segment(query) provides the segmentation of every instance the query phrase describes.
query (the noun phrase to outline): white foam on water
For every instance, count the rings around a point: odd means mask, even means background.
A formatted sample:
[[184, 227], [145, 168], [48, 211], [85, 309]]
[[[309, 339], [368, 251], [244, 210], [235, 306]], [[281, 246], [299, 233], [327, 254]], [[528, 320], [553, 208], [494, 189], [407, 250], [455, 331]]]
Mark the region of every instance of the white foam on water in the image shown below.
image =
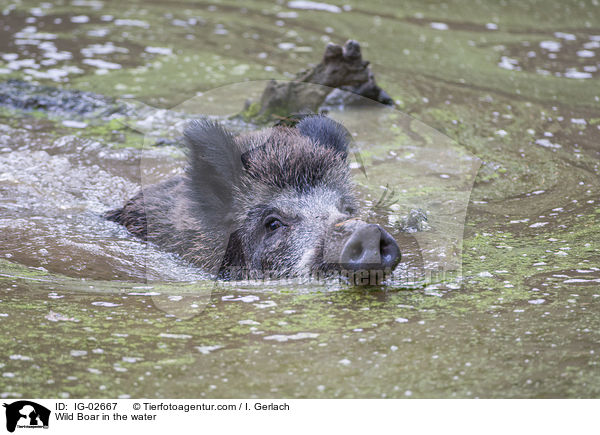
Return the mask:
[[582, 72], [578, 71], [575, 69], [569, 69], [566, 73], [565, 71], [564, 77], [568, 78], [577, 79], [587, 79], [592, 78], [592, 74], [591, 74], [587, 72]]
[[572, 41], [576, 40], [576, 36], [572, 34], [561, 32], [555, 32], [554, 35], [555, 37], [566, 40]]
[[430, 25], [431, 28], [438, 30], [448, 30], [448, 26], [446, 23], [438, 22], [431, 22]]
[[295, 9], [312, 10], [325, 11], [333, 13], [341, 13], [342, 9], [337, 6], [325, 3], [309, 1], [301, 0], [289, 1], [287, 5], [290, 8]]
[[211, 346], [196, 346], [195, 348], [202, 354], [206, 355], [216, 350], [223, 348], [223, 346], [219, 345], [213, 345]]
[[114, 19], [114, 24], [118, 26], [126, 26], [139, 27], [148, 28], [149, 24], [146, 22], [141, 20], [129, 19], [116, 19], [115, 21]]
[[147, 53], [155, 54], [168, 55], [172, 55], [173, 53], [171, 48], [165, 47], [156, 47], [151, 46], [144, 48]]
[[70, 19], [71, 22], [76, 23], [86, 23], [90, 20], [88, 16], [84, 15], [79, 15], [77, 16], [72, 16]]
[[120, 69], [123, 67], [119, 64], [115, 63], [106, 61], [99, 59], [84, 59], [83, 58], [82, 63], [101, 69], [113, 69], [111, 70]]
[[87, 127], [88, 124], [84, 122], [72, 120], [63, 120], [62, 122], [62, 126], [63, 125], [70, 128], [83, 128]]
[[546, 139], [539, 139], [535, 141], [536, 144], [547, 148], [561, 148], [561, 145], [553, 143], [550, 140]]
[[595, 57], [595, 52], [590, 50], [580, 50], [576, 52], [577, 56], [584, 58], [588, 58]]
[[304, 332], [300, 332], [292, 335], [284, 335], [280, 334], [268, 336], [264, 337], [265, 340], [268, 340], [280, 342], [286, 342], [290, 340], [296, 340], [316, 338], [320, 335], [318, 333]]
[[529, 225], [530, 228], [535, 228], [542, 227], [550, 223], [548, 222], [539, 222]]
[[501, 57], [501, 62], [498, 63], [498, 66], [504, 69], [511, 70], [517, 70], [521, 69], [518, 66], [518, 60], [514, 59], [504, 56]]
[[113, 302], [95, 301], [97, 302], [92, 302], [92, 305], [96, 306], [107, 307], [116, 307], [121, 305], [122, 304], [111, 303]]
[[124, 47], [115, 46], [112, 42], [108, 42], [104, 44], [92, 44], [85, 47], [80, 50], [81, 54], [86, 57], [92, 57], [97, 54], [101, 55], [105, 55], [115, 53], [128, 53], [128, 49]]
[[543, 41], [539, 44], [541, 48], [550, 51], [555, 52], [559, 51], [562, 45], [560, 42], [552, 41], [546, 40], [548, 41]]
[[175, 334], [165, 333], [161, 333], [160, 332], [159, 337], [163, 338], [182, 339], [191, 339], [192, 337], [191, 335], [183, 334]]

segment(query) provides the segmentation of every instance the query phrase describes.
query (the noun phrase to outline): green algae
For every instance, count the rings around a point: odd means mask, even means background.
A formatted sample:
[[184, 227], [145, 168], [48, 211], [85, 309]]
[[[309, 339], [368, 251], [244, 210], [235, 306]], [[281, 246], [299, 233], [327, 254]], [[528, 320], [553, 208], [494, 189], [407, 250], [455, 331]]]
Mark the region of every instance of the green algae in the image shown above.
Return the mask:
[[250, 122], [252, 120], [256, 118], [260, 111], [260, 104], [257, 102], [253, 102], [244, 110], [240, 113], [240, 115], [246, 122]]
[[143, 148], [149, 146], [144, 140], [145, 136], [141, 133], [131, 128], [126, 118], [114, 118], [107, 122], [89, 125], [79, 133], [81, 137], [84, 137], [97, 140], [101, 140], [110, 146], [116, 148]]
[[[187, 2], [175, 11], [167, 4], [154, 3], [131, 15], [148, 22], [149, 29], [131, 30], [126, 38], [114, 24], [93, 21], [100, 13], [124, 16], [123, 5], [106, 4], [101, 12], [61, 5], [53, 13], [77, 12], [90, 15], [93, 22], [74, 33], [58, 33], [60, 40], [75, 40], [89, 30], [107, 26], [113, 33], [110, 39], [131, 48], [152, 45], [173, 48], [173, 55], [133, 59], [121, 69], [98, 75], [92, 68], [63, 85], [119, 97], [125, 94], [167, 108], [197, 92], [244, 79], [282, 78], [316, 60], [328, 38], [340, 42], [349, 37], [359, 40], [381, 86], [397, 99], [399, 108], [452, 139], [455, 148], [483, 160], [471, 194], [462, 247], [462, 275], [418, 288], [329, 289], [220, 287], [209, 283], [135, 283], [84, 281], [6, 261], [0, 261], [0, 324], [12, 334], [3, 334], [0, 391], [6, 397], [364, 397], [600, 397], [598, 292], [599, 230], [597, 198], [598, 186], [598, 137], [597, 80], [573, 80], [499, 68], [498, 64], [509, 48], [524, 41], [535, 45], [566, 29], [583, 39], [597, 20], [597, 12], [576, 2], [544, 4], [541, 8], [532, 2], [474, 3], [455, 0], [443, 9], [423, 2], [379, 3], [376, 14], [351, 1], [353, 9], [335, 16], [299, 10], [297, 19], [284, 19], [285, 26], [272, 25], [285, 6], [250, 2], [244, 14], [232, 3], [217, 4], [214, 12]], [[370, 178], [356, 178], [361, 192], [369, 192], [393, 172], [389, 151], [407, 157], [409, 147], [429, 147], [437, 138], [416, 122], [402, 125], [402, 116], [389, 116], [393, 140], [365, 141], [356, 145]], [[88, 127], [74, 132], [39, 110], [25, 114], [2, 108], [1, 123], [17, 127], [34, 120], [54, 137], [74, 133], [109, 146], [140, 147], [144, 137], [128, 128], [126, 120], [90, 121]], [[409, 186], [401, 195], [402, 206], [449, 193], [448, 187], [436, 186]], [[201, 15], [205, 21], [196, 40], [184, 38], [194, 31], [170, 26], [166, 13], [179, 20]], [[279, 42], [292, 42], [311, 51], [286, 51], [276, 47]], [[548, 148], [535, 143], [543, 137], [562, 148]], [[212, 32], [218, 22], [228, 29], [226, 36]], [[447, 23], [448, 31], [433, 29], [430, 22]], [[129, 295], [148, 291], [168, 296]], [[183, 299], [165, 304], [170, 294]], [[487, 23], [497, 24], [497, 31], [486, 30]], [[569, 122], [573, 118], [586, 120], [586, 125]], [[31, 4], [24, 2], [18, 7], [25, 12]]]

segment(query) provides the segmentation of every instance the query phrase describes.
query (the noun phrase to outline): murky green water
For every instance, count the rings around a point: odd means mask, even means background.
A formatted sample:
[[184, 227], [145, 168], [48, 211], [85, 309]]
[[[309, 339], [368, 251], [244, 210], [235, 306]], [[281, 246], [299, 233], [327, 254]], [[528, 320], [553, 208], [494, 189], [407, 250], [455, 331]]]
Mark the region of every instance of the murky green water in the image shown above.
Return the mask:
[[[7, 2], [0, 17], [0, 79], [14, 77], [136, 101], [134, 112], [109, 116], [49, 116], [39, 111], [0, 110], [0, 323], [1, 327], [0, 394], [4, 397], [596, 397], [600, 396], [600, 250], [599, 166], [600, 162], [600, 10], [593, 2], [451, 2], [431, 6], [416, 2], [346, 3], [333, 12], [305, 10], [263, 2], [210, 4], [190, 1], [117, 2], [75, 0], [71, 2]], [[406, 247], [399, 280], [384, 288], [352, 289], [338, 286], [211, 282], [175, 257], [133, 239], [122, 229], [99, 218], [99, 214], [134, 194], [141, 184], [162, 180], [181, 170], [182, 152], [173, 146], [146, 147], [162, 137], [175, 138], [185, 118], [197, 113], [232, 114], [263, 85], [241, 81], [286, 77], [319, 59], [326, 41], [340, 43], [349, 38], [359, 40], [381, 87], [393, 96], [402, 112], [380, 109], [335, 113], [355, 135], [353, 171], [368, 217], [386, 225]], [[401, 232], [402, 218], [415, 207], [429, 212], [428, 229], [408, 234]], [[441, 268], [453, 271], [430, 284], [426, 279]], [[384, 186], [394, 190], [394, 202], [382, 205]], [[140, 107], [140, 102], [159, 109], [178, 108], [176, 113]], [[227, 120], [238, 132], [252, 127]]]

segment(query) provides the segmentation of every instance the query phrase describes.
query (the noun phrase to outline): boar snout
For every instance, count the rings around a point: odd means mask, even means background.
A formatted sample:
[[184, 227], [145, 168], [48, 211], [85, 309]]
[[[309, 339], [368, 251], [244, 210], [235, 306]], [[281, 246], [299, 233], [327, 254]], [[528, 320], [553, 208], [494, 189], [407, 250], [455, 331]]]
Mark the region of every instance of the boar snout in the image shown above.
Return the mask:
[[342, 231], [344, 235], [339, 245], [337, 258], [335, 262], [343, 268], [353, 271], [362, 270], [381, 270], [386, 269], [393, 270], [401, 260], [401, 254], [398, 245], [391, 235], [379, 225], [371, 224], [357, 220], [352, 220], [345, 224]]

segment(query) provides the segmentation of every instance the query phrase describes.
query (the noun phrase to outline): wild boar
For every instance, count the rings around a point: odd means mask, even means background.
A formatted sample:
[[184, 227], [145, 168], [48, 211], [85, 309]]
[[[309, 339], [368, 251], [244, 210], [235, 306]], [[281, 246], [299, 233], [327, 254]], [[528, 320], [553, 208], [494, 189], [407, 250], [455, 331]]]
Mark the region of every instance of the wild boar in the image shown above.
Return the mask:
[[106, 213], [106, 218], [124, 225], [133, 234], [178, 254], [183, 258], [222, 279], [300, 277], [340, 273], [346, 277], [360, 277], [362, 283], [380, 282], [383, 276], [395, 268], [401, 257], [399, 247], [391, 235], [379, 225], [367, 223], [357, 218], [358, 205], [351, 181], [347, 159], [350, 136], [342, 125], [324, 116], [309, 116], [301, 120], [295, 128], [275, 127], [235, 137], [218, 123], [207, 119], [191, 121], [184, 132], [188, 153], [188, 165], [184, 174], [142, 190], [121, 208]]

